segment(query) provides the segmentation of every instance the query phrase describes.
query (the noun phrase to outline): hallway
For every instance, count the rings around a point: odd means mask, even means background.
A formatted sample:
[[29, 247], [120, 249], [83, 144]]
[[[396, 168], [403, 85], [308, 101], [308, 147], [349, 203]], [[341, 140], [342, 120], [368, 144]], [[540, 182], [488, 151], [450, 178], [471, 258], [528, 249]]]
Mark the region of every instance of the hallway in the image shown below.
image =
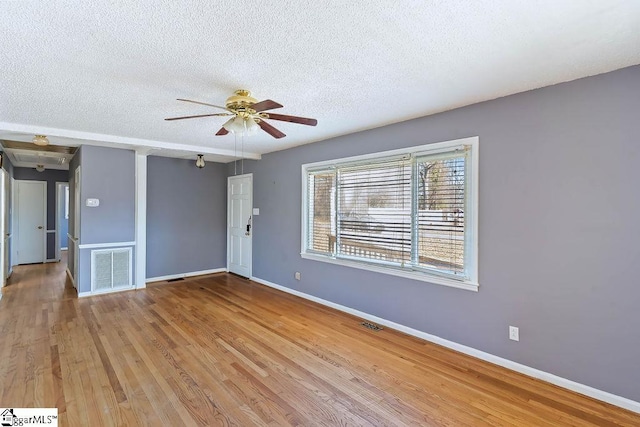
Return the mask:
[[26, 305], [53, 303], [59, 303], [65, 300], [77, 298], [77, 293], [66, 273], [67, 263], [67, 251], [61, 251], [61, 261], [41, 264], [23, 265], [14, 266], [12, 276], [7, 280], [7, 284], [2, 290], [2, 306], [16, 307]]

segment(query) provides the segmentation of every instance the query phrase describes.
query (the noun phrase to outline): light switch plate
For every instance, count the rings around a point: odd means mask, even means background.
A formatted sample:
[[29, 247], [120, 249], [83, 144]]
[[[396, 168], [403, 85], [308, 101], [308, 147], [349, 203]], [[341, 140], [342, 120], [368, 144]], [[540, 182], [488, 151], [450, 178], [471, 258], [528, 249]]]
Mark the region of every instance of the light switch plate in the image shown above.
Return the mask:
[[254, 216], [255, 216], [259, 215], [259, 208], [253, 208], [253, 212], [252, 212]]
[[90, 198], [86, 199], [86, 206], [89, 207], [98, 207], [99, 205], [99, 199], [95, 198]]

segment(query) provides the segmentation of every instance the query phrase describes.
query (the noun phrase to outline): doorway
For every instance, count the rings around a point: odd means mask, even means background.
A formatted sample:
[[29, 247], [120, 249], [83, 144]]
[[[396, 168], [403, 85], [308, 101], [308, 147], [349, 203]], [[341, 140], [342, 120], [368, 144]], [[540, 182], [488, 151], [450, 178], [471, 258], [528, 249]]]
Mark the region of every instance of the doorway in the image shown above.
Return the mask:
[[252, 237], [253, 233], [252, 224], [252, 184], [253, 178], [252, 174], [247, 174], [230, 177], [228, 178], [227, 217], [228, 226], [227, 235], [227, 265], [228, 271], [244, 277], [250, 278], [252, 274]]
[[69, 215], [69, 183], [63, 182], [56, 182], [56, 259], [61, 260], [61, 251], [66, 251], [68, 248], [68, 237], [69, 229], [68, 231]]
[[17, 264], [42, 263], [46, 261], [46, 189], [47, 183], [44, 181], [28, 181], [16, 180], [17, 187], [16, 196], [17, 200], [16, 213], [18, 214], [13, 217], [17, 224]]

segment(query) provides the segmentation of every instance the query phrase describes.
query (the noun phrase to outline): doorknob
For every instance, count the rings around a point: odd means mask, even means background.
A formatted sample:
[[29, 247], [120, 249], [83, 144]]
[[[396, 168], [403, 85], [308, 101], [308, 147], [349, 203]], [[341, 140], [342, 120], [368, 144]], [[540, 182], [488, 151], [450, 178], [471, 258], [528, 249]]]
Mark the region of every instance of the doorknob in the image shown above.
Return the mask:
[[251, 225], [252, 224], [251, 220], [251, 216], [250, 215], [248, 222], [246, 226], [246, 230], [245, 235], [248, 236], [250, 235]]
[[40, 229], [43, 229], [43, 226], [39, 226], [36, 228]]

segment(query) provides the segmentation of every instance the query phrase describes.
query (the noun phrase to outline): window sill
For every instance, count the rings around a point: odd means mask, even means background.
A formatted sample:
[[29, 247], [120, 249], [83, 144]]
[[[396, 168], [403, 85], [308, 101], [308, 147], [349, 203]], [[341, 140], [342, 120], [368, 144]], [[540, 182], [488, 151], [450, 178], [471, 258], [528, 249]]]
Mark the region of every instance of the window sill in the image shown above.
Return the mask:
[[335, 258], [326, 256], [308, 253], [301, 253], [301, 258], [351, 267], [376, 272], [422, 281], [434, 284], [452, 287], [467, 290], [478, 292], [480, 285], [476, 282], [457, 280], [447, 278], [416, 271], [408, 271], [361, 262]]

